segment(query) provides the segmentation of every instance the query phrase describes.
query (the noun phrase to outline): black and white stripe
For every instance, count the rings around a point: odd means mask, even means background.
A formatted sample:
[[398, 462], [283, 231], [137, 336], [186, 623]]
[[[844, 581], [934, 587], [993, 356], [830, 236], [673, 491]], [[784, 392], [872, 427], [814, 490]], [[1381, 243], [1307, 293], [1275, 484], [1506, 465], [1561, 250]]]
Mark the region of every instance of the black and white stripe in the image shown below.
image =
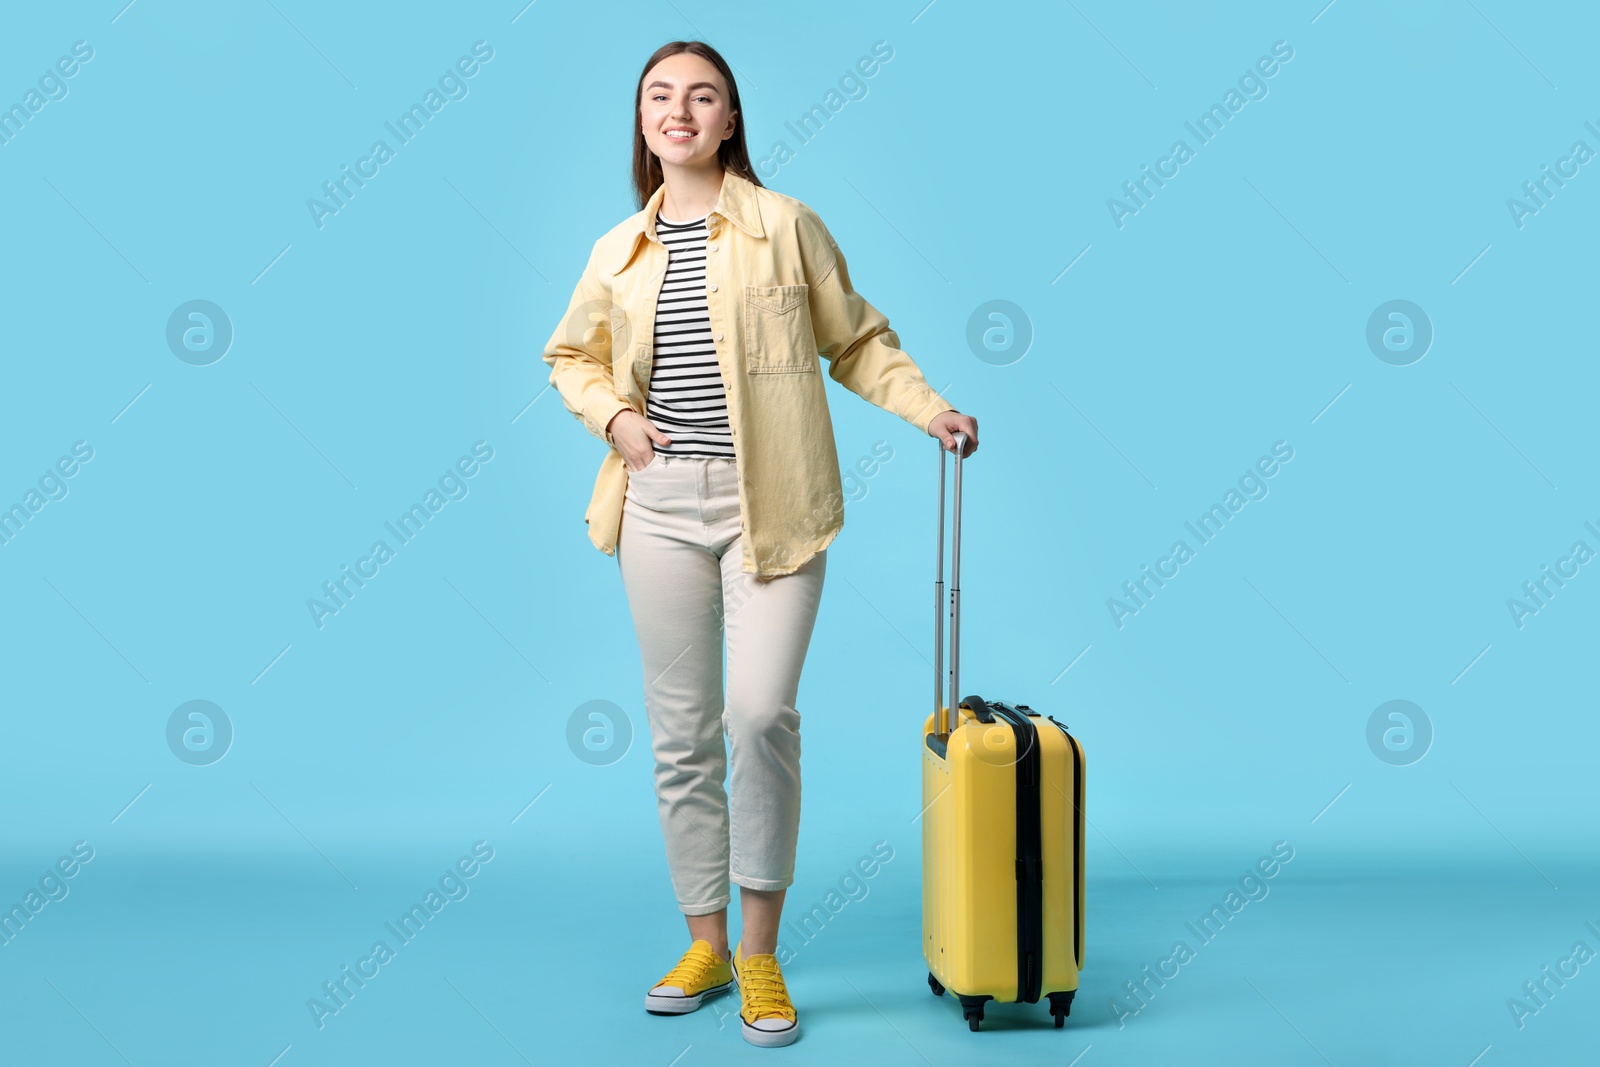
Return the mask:
[[710, 325], [706, 289], [706, 244], [708, 233], [704, 219], [673, 223], [657, 214], [656, 233], [668, 250], [669, 261], [659, 297], [654, 328], [654, 357], [646, 412], [651, 421], [672, 439], [671, 445], [654, 445], [655, 452], [672, 456], [735, 457], [726, 398]]

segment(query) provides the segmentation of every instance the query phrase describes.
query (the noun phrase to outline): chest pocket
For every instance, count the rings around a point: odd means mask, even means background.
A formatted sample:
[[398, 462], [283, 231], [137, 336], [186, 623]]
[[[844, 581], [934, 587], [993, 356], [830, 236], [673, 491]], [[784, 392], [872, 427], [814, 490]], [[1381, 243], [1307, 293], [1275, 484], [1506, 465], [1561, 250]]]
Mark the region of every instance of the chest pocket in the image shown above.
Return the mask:
[[745, 362], [750, 373], [792, 373], [817, 372], [818, 355], [809, 309], [809, 286], [803, 283], [794, 285], [744, 286]]

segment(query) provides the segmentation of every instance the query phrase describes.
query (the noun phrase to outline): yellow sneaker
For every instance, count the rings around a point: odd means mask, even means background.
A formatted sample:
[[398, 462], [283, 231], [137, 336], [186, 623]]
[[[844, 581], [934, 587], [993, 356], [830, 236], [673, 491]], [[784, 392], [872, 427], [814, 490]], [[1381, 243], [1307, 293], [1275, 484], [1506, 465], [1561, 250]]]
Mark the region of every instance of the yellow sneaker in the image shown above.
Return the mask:
[[717, 955], [708, 941], [696, 939], [674, 968], [648, 991], [645, 1002], [646, 1010], [653, 1014], [680, 1014], [697, 1010], [706, 998], [725, 992], [733, 986], [732, 968], [728, 961]]
[[741, 941], [734, 954], [733, 965], [742, 1000], [740, 1015], [743, 1038], [753, 1044], [766, 1047], [784, 1046], [796, 1040], [799, 1031], [796, 1011], [790, 1000], [775, 955], [770, 953], [743, 956]]

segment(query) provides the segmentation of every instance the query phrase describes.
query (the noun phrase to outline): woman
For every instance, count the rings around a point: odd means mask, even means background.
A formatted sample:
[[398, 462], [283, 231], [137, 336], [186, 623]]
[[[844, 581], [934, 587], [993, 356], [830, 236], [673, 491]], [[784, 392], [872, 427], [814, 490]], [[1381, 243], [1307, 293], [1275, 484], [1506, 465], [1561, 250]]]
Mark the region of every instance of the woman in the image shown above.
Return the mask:
[[[843, 255], [816, 214], [799, 201], [765, 189], [749, 164], [736, 81], [719, 53], [702, 42], [672, 41], [655, 52], [642, 71], [635, 98], [633, 176], [639, 211], [597, 241], [564, 317], [543, 352], [568, 412], [609, 444], [585, 518], [593, 544], [617, 558], [640, 647], [661, 825], [673, 884], [693, 942], [678, 962], [646, 995], [646, 1009], [657, 1014], [681, 1014], [738, 984], [742, 1035], [757, 1046], [787, 1045], [798, 1037], [798, 1021], [774, 953], [785, 890], [792, 883], [800, 809], [798, 684], [821, 593], [827, 546], [842, 528], [843, 492], [818, 359], [828, 359], [831, 378], [955, 448], [954, 431], [968, 433], [967, 455], [977, 448], [977, 420], [954, 410], [929, 386], [880, 313], [852, 290]], [[729, 960], [727, 926], [730, 879], [741, 887], [742, 940]], [[723, 695], [722, 658], [726, 639], [727, 695]]]

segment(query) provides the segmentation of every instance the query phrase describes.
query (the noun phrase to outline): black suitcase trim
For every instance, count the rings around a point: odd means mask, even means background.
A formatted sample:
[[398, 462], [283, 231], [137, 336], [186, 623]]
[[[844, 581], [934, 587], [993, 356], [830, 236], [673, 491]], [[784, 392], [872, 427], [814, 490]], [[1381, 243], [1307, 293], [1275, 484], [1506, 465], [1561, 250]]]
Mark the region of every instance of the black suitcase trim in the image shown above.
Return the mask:
[[995, 714], [1011, 723], [1020, 757], [1016, 764], [1016, 840], [1018, 1003], [1038, 1003], [1041, 994], [1043, 937], [1042, 924], [1042, 897], [1043, 893], [1040, 758], [1036, 729], [1026, 714], [1001, 701], [987, 702], [973, 695], [962, 701], [983, 721], [992, 722]]
[[[1065, 725], [1049, 716], [1049, 720], [1058, 726], [1068, 741], [1073, 755], [1075, 810], [1071, 819], [1073, 840], [1072, 864], [1076, 867], [1082, 854], [1082, 823], [1087, 820], [1079, 816], [1084, 811], [1085, 789], [1083, 770], [1083, 757], [1081, 747]], [[1082, 923], [1080, 902], [1076, 900], [1072, 909], [1074, 954], [1075, 965], [1080, 972], [1083, 968]], [[1074, 881], [1075, 894], [1079, 889], [1081, 882], [1081, 871]]]

